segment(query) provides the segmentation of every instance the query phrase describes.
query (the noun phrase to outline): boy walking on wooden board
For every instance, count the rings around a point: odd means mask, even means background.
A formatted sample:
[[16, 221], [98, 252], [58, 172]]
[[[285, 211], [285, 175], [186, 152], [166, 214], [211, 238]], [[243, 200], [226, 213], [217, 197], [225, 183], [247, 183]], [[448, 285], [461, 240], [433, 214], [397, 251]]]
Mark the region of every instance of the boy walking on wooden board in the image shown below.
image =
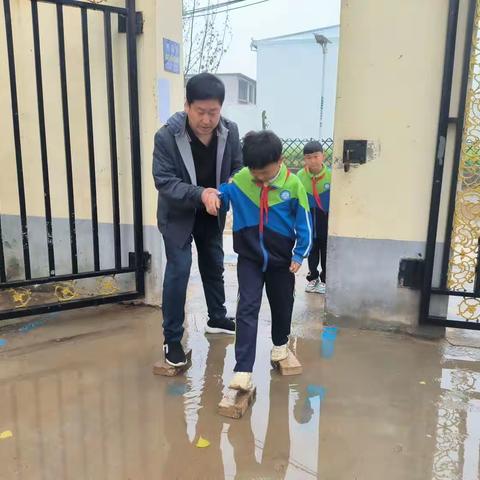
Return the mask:
[[239, 301], [237, 310], [235, 351], [236, 359], [235, 374], [229, 386], [233, 389], [248, 391], [253, 387], [251, 377], [255, 359], [258, 319], [264, 284], [270, 305], [272, 318], [272, 343], [271, 361], [278, 362], [288, 357], [287, 345], [290, 332], [294, 299], [295, 274], [299, 271], [303, 260], [310, 252], [312, 233], [307, 195], [299, 179], [289, 171], [282, 161], [282, 142], [272, 131], [250, 132], [244, 139], [243, 152], [244, 168], [234, 176], [231, 183], [220, 186], [222, 208], [227, 210], [231, 204], [233, 211], [233, 233], [234, 249], [238, 255], [237, 271], [239, 287]]

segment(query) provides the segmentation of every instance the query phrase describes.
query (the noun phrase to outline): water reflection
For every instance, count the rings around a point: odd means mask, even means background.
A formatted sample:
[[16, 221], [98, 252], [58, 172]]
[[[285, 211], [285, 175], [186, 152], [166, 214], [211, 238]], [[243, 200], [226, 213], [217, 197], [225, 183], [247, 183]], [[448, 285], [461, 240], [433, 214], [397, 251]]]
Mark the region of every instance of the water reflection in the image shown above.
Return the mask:
[[[480, 400], [477, 396], [480, 392], [480, 376], [479, 367], [474, 350], [463, 347], [455, 347], [449, 346], [445, 349], [444, 356], [445, 368], [443, 368], [440, 383], [442, 391], [438, 405], [438, 416], [436, 434], [436, 446], [433, 463], [433, 480], [478, 480], [480, 476]], [[478, 369], [472, 371], [472, 367]]]
[[[66, 479], [121, 480], [261, 479], [351, 478], [354, 471], [359, 478], [399, 480], [477, 480], [480, 476], [480, 358], [477, 350], [448, 346], [442, 351], [439, 343], [419, 342], [395, 335], [343, 330], [328, 361], [319, 351], [320, 333], [316, 340], [299, 338], [295, 346], [305, 368], [302, 376], [282, 377], [270, 369], [269, 325], [261, 323], [254, 380], [258, 389], [256, 402], [241, 420], [230, 420], [217, 415], [217, 407], [234, 366], [233, 338], [219, 336], [207, 337], [199, 330], [192, 329], [187, 343], [193, 348], [193, 365], [185, 376], [170, 378], [152, 376], [151, 365], [159, 356], [157, 313], [152, 318], [152, 328], [140, 321], [134, 327], [111, 328], [107, 334], [84, 336], [74, 342], [25, 342], [26, 334], [9, 337], [8, 347], [0, 355], [0, 431], [12, 431], [13, 437], [0, 441], [0, 480]], [[195, 446], [201, 437], [210, 443], [205, 449]], [[64, 327], [69, 338], [76, 332]], [[111, 324], [119, 326], [116, 314]]]
[[[248, 410], [242, 419], [236, 420], [220, 417], [216, 412], [216, 408], [225, 390], [234, 365], [233, 340], [222, 337], [208, 337], [193, 335], [190, 339], [196, 350], [192, 367], [187, 373], [183, 388], [179, 379], [171, 379], [165, 384], [166, 397], [164, 416], [167, 438], [168, 450], [162, 478], [230, 478], [241, 479], [264, 478], [280, 479], [293, 478], [317, 478], [320, 404], [325, 395], [324, 387], [305, 383], [301, 377], [283, 377], [269, 367], [269, 345], [259, 345], [257, 356], [257, 367], [254, 376], [258, 388], [257, 399], [252, 409]], [[210, 446], [201, 449], [196, 446], [200, 438], [208, 440]], [[201, 464], [201, 473], [197, 470]], [[299, 382], [293, 383], [292, 378]]]

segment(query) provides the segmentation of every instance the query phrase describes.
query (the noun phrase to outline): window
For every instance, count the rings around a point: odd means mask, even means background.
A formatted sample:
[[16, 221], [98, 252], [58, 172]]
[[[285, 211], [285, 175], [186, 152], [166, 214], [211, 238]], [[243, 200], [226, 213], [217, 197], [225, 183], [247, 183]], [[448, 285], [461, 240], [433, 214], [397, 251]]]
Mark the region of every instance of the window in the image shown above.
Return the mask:
[[256, 103], [256, 87], [254, 84], [250, 83], [249, 86], [249, 103], [254, 104]]
[[238, 99], [239, 103], [256, 104], [256, 86], [254, 82], [250, 82], [244, 79], [239, 79], [239, 92]]
[[248, 82], [242, 79], [239, 79], [239, 102], [242, 103], [247, 103], [249, 102], [248, 95], [248, 90], [249, 86]]

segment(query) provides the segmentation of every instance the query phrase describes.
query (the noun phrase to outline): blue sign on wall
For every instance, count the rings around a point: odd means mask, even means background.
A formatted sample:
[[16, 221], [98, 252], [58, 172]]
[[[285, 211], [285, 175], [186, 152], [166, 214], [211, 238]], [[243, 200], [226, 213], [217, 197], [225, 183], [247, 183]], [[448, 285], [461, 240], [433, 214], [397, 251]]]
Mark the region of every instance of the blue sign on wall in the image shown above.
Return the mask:
[[171, 40], [163, 38], [164, 70], [170, 72], [178, 74], [180, 73], [180, 44]]

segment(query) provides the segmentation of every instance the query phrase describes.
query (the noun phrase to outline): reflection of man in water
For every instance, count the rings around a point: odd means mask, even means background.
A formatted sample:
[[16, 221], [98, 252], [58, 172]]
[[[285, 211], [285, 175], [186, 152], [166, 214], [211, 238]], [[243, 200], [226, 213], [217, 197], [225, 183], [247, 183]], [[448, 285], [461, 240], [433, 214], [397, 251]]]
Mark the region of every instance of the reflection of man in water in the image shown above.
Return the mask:
[[[224, 418], [217, 414], [217, 407], [222, 397], [223, 382], [222, 377], [228, 345], [233, 345], [233, 337], [226, 337], [214, 339], [209, 337], [205, 339], [209, 342], [205, 371], [203, 378], [205, 383], [202, 392], [196, 427], [196, 434], [193, 443], [195, 451], [193, 463], [197, 465], [197, 473], [193, 478], [218, 479], [224, 478], [224, 469], [221, 448], [221, 435], [223, 427]], [[199, 448], [195, 446], [201, 437], [209, 441], [210, 445], [206, 448]]]
[[[164, 407], [164, 428], [167, 437], [168, 451], [161, 479], [216, 479], [224, 478], [224, 469], [220, 447], [223, 424], [223, 418], [216, 414], [217, 406], [221, 398], [222, 376], [227, 346], [234, 340], [230, 337], [215, 339], [214, 348], [210, 344], [210, 337], [203, 340], [209, 342], [205, 368], [200, 380], [205, 384], [198, 387], [202, 390], [194, 438], [191, 443], [187, 434], [187, 425], [185, 419], [185, 404], [188, 400], [188, 385], [184, 397], [182, 393], [180, 376], [170, 380], [166, 385], [166, 391]], [[211, 444], [205, 448], [200, 448], [196, 446], [201, 436]], [[202, 364], [197, 361], [191, 368]], [[193, 374], [191, 369], [187, 375]], [[183, 377], [184, 382], [188, 381]]]

